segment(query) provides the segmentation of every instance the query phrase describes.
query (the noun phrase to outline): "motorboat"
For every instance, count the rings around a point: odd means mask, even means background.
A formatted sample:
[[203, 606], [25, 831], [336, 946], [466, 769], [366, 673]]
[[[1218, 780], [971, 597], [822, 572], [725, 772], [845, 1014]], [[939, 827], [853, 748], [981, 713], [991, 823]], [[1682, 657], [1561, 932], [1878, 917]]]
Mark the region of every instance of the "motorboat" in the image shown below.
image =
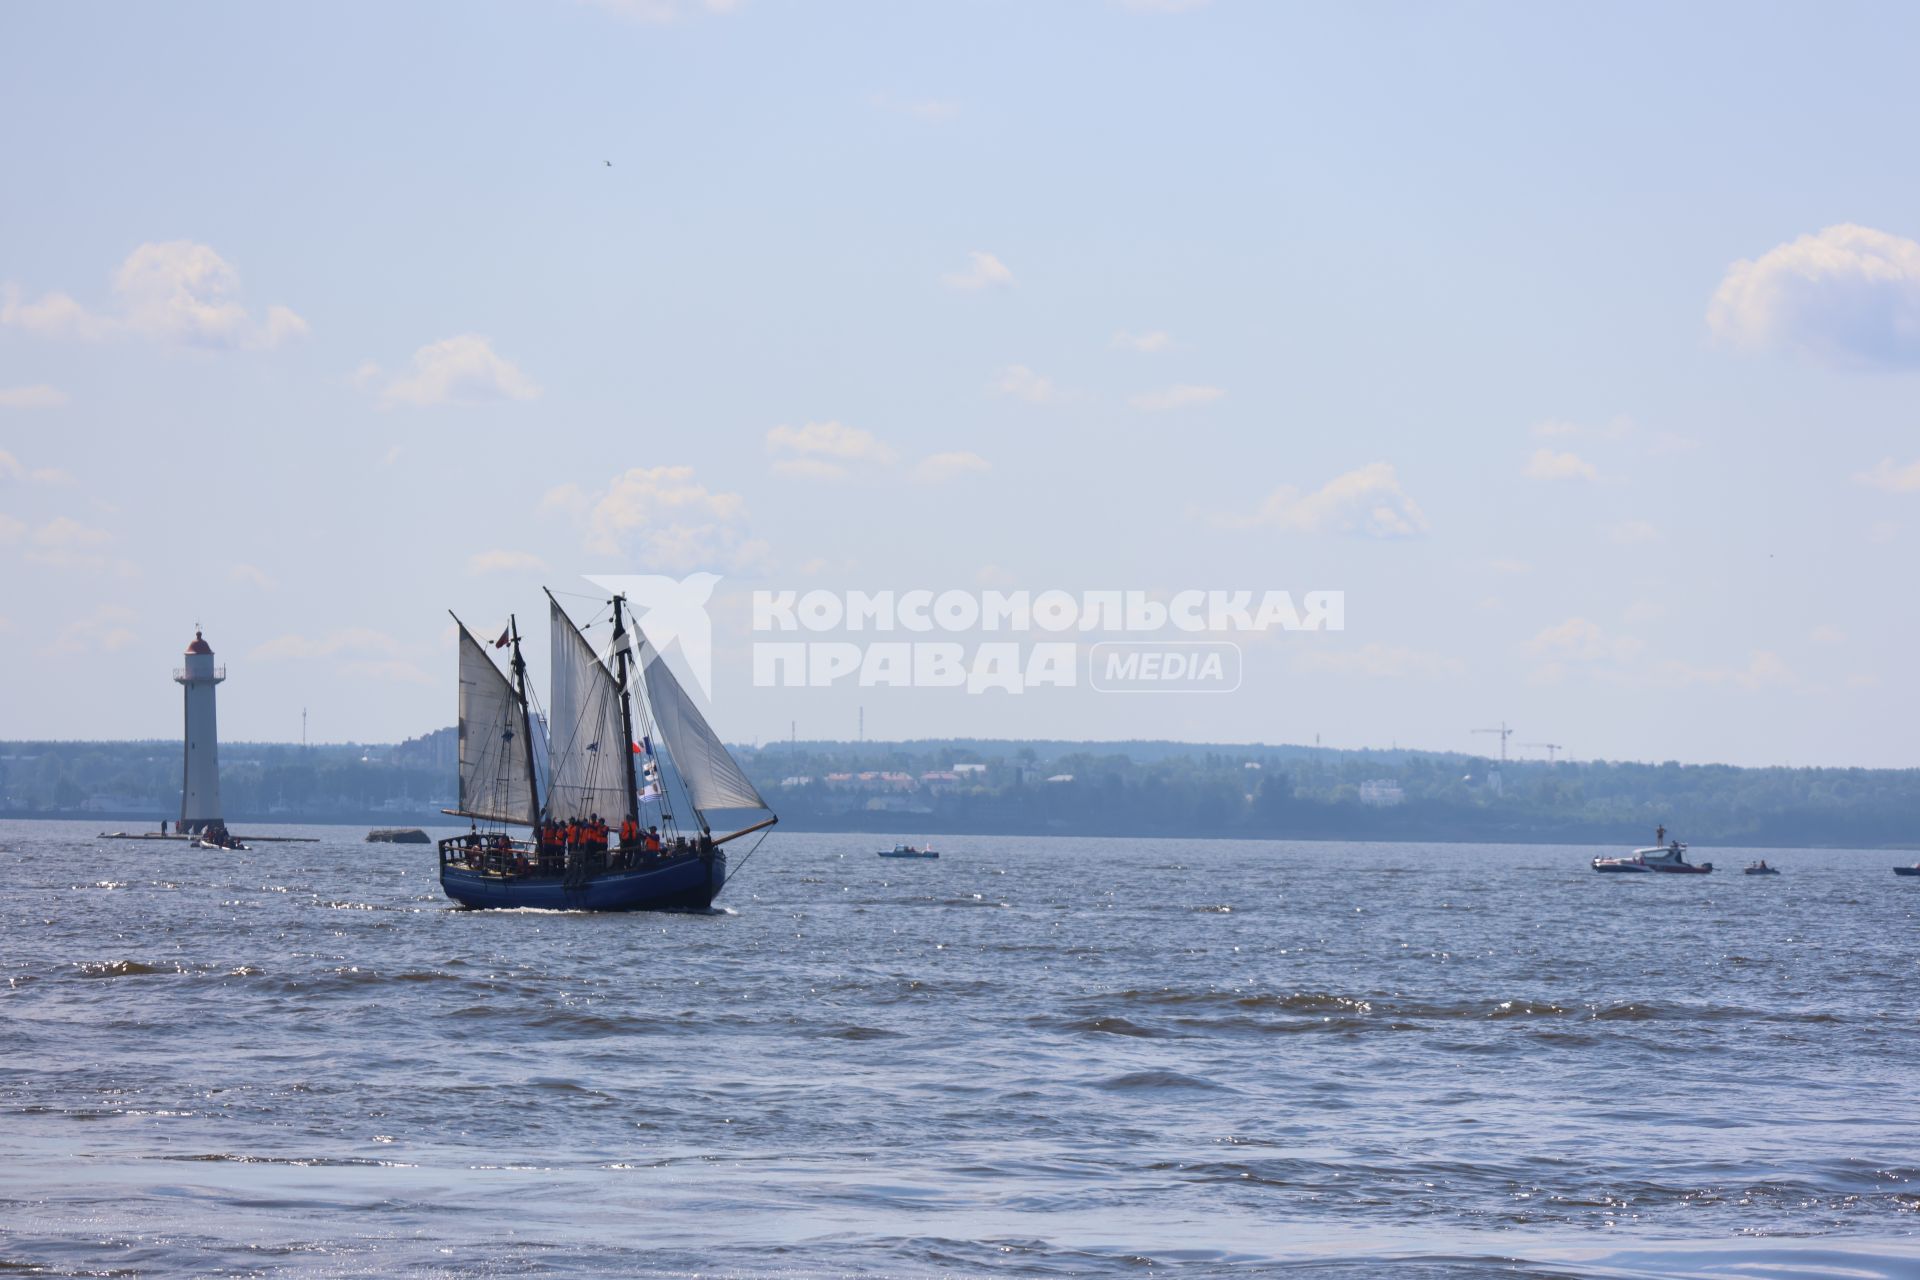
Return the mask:
[[1897, 866], [1893, 869], [1896, 876], [1920, 876], [1920, 862], [1910, 866]]
[[1742, 873], [1749, 876], [1767, 876], [1780, 874], [1778, 869], [1770, 866], [1763, 859], [1749, 864]]
[[223, 843], [202, 838], [195, 841], [194, 847], [207, 850], [230, 851], [250, 851], [249, 846], [236, 840], [229, 840]]
[[940, 857], [939, 852], [929, 847], [901, 843], [888, 850], [879, 851], [878, 857], [888, 858], [936, 859]]
[[1685, 860], [1684, 853], [1688, 846], [1675, 840], [1664, 846], [1637, 849], [1630, 856], [1594, 857], [1591, 866], [1598, 873], [1652, 873], [1705, 874], [1713, 871], [1713, 863], [1692, 864]]

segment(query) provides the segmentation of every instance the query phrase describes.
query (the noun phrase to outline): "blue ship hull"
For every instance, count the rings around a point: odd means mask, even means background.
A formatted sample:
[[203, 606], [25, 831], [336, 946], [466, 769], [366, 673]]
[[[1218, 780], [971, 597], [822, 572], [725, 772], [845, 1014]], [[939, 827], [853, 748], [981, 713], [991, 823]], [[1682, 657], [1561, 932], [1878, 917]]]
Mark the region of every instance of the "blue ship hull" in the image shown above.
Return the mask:
[[654, 861], [643, 867], [601, 873], [575, 883], [562, 877], [533, 875], [501, 876], [443, 864], [441, 884], [449, 896], [468, 908], [529, 908], [570, 911], [622, 911], [708, 908], [726, 880], [726, 852], [717, 849], [710, 858], [695, 854]]

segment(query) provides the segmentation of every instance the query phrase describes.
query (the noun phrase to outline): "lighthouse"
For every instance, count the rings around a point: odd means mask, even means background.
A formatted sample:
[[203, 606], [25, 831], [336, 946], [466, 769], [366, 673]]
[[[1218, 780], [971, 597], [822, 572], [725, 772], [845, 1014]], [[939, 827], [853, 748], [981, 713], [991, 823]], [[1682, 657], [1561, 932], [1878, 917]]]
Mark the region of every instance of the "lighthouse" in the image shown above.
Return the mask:
[[218, 771], [215, 687], [225, 679], [225, 668], [216, 666], [212, 649], [197, 628], [195, 637], [185, 650], [185, 665], [174, 672], [174, 680], [183, 686], [185, 730], [183, 776], [179, 830], [185, 833], [196, 833], [221, 824]]

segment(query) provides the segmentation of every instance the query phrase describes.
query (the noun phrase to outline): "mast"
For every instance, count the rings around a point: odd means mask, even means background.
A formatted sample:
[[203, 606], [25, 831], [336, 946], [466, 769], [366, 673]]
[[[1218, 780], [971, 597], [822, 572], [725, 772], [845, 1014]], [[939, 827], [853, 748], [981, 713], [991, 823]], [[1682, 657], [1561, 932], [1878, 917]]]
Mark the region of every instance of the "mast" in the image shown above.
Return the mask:
[[617, 675], [624, 740], [622, 750], [626, 788], [626, 818], [637, 822], [639, 814], [637, 786], [633, 755], [635, 741], [632, 712], [626, 637], [623, 616], [624, 596], [617, 594], [612, 598], [613, 620], [613, 633], [612, 644], [618, 665]]
[[530, 797], [530, 823], [538, 829], [541, 812], [541, 802], [538, 792], [538, 775], [535, 765], [533, 738], [530, 729], [529, 700], [526, 687], [526, 668], [520, 649], [520, 640], [517, 630], [517, 616], [510, 614], [510, 631], [512, 647], [512, 668], [521, 714], [523, 747], [527, 766]]

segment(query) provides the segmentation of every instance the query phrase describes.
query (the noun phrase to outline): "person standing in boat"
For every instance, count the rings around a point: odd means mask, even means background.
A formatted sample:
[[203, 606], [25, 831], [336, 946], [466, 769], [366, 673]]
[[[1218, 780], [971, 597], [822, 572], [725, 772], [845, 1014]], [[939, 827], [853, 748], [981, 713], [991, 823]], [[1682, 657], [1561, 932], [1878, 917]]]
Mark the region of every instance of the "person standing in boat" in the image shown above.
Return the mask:
[[1657, 826], [1656, 833], [1656, 844], [1664, 844], [1666, 841], [1666, 828], [1662, 824]]

